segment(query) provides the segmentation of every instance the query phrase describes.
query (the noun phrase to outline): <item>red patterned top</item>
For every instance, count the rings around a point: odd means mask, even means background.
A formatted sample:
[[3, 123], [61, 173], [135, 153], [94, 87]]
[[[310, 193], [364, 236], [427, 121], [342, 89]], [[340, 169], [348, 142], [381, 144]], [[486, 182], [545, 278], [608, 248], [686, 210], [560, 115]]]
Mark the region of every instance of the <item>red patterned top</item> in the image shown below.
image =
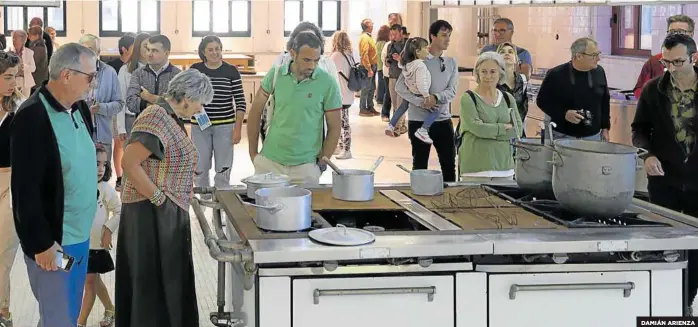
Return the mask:
[[[174, 114], [171, 108], [163, 101], [148, 107], [138, 116], [134, 123], [130, 142], [141, 141], [153, 154], [141, 164], [150, 179], [165, 195], [183, 209], [188, 211], [192, 193], [194, 172], [198, 159], [198, 153], [193, 143], [186, 133], [181, 122]], [[122, 203], [133, 203], [149, 199], [137, 191], [124, 173], [124, 185], [122, 193]], [[150, 145], [138, 135], [157, 138], [157, 146]]]

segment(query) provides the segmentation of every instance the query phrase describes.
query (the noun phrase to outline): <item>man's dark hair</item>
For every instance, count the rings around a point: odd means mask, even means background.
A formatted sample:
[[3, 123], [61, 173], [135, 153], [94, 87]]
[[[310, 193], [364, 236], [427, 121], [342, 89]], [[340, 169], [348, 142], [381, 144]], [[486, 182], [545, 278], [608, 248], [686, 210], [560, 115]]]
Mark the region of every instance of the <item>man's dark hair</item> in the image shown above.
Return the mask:
[[393, 24], [390, 28], [390, 30], [402, 31], [400, 30], [402, 30], [402, 26], [399, 24]]
[[690, 36], [682, 34], [670, 34], [664, 39], [662, 47], [670, 50], [674, 48], [679, 45], [684, 45], [687, 49], [687, 53], [690, 57], [697, 52], [696, 42]]
[[152, 44], [160, 43], [165, 51], [170, 51], [171, 49], [171, 43], [168, 37], [164, 35], [157, 35], [150, 37], [147, 41]]
[[429, 35], [430, 43], [433, 42], [434, 38], [438, 37], [439, 32], [443, 31], [447, 32], [451, 32], [453, 31], [453, 27], [447, 21], [443, 20], [437, 20], [430, 25], [429, 31]]
[[323, 46], [322, 41], [318, 38], [316, 34], [310, 31], [300, 32], [294, 39], [293, 44], [293, 49], [297, 54], [303, 46], [307, 46], [313, 49], [319, 49]]
[[124, 35], [119, 39], [118, 44], [119, 51], [120, 55], [123, 55], [123, 49], [125, 48], [127, 49], [133, 45], [135, 41], [135, 36], [137, 36], [133, 33], [129, 32]]
[[506, 24], [508, 29], [513, 30], [514, 30], [514, 25], [512, 20], [508, 18], [497, 18], [493, 23], [493, 25], [499, 23], [504, 23]]
[[407, 35], [408, 33], [407, 28], [406, 26], [402, 26], [401, 31], [403, 35]]
[[317, 37], [321, 40], [323, 46], [321, 46], [321, 54], [325, 53], [324, 52], [324, 45], [325, 41], [323, 33], [318, 26], [311, 22], [305, 21], [298, 24], [290, 34], [286, 45], [286, 49], [289, 50], [293, 49], [293, 41], [298, 34], [307, 31], [313, 31]]

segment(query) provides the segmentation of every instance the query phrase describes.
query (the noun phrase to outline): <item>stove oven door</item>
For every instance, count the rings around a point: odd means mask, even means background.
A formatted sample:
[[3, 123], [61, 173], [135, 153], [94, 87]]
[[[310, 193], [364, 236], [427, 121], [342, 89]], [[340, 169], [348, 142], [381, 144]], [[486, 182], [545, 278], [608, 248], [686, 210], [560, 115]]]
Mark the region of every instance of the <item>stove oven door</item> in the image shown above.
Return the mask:
[[650, 316], [650, 273], [646, 271], [633, 271], [631, 272], [597, 272], [526, 274], [497, 274], [489, 276], [489, 327], [533, 326], [540, 327], [580, 327], [595, 326], [636, 327], [636, 316]]
[[299, 279], [293, 280], [293, 326], [313, 327], [401, 326], [399, 327], [454, 326], [454, 277], [450, 275], [433, 276], [386, 277]]

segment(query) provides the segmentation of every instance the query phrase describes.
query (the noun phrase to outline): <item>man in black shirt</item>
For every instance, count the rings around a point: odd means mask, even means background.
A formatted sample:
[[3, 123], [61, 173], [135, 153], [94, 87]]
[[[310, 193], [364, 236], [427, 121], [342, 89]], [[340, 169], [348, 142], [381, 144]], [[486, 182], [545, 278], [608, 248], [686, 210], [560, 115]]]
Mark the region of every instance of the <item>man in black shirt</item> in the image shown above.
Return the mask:
[[136, 35], [130, 32], [125, 34], [120, 38], [118, 42], [118, 46], [120, 57], [112, 60], [107, 63], [110, 66], [115, 69], [118, 75], [121, 68], [125, 63], [129, 62], [131, 55], [133, 51], [133, 43], [134, 45]]
[[589, 38], [580, 38], [573, 43], [571, 47], [572, 60], [550, 70], [544, 79], [537, 96], [537, 105], [546, 115], [546, 122], [551, 121], [557, 125], [553, 131], [554, 138], [573, 138], [608, 141], [610, 125], [610, 95], [604, 69], [598, 65], [600, 53], [596, 41]]

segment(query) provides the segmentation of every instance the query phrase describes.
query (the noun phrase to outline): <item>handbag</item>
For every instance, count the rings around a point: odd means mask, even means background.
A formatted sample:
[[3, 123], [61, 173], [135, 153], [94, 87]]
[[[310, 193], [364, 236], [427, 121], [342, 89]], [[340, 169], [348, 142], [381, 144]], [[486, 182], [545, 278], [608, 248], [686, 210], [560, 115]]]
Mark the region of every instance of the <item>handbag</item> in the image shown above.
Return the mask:
[[358, 92], [365, 88], [368, 84], [369, 80], [368, 74], [368, 70], [363, 66], [355, 62], [353, 57], [351, 61], [350, 61], [348, 56], [342, 52], [342, 54], [345, 58], [350, 67], [349, 74], [348, 78], [345, 74], [340, 71], [338, 72], [347, 82], [348, 89], [354, 92]]

